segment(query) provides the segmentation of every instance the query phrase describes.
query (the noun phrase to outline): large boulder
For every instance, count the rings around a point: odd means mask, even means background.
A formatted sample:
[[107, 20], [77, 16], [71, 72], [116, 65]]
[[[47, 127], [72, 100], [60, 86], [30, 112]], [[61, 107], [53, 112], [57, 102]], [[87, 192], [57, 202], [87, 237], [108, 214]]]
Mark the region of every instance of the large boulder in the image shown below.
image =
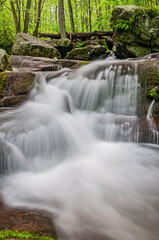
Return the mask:
[[33, 87], [34, 78], [35, 74], [31, 73], [24, 73], [6, 72], [2, 72], [4, 73], [0, 73], [0, 107], [7, 107], [18, 106], [23, 102], [28, 99], [29, 95], [30, 92]]
[[[9, 233], [10, 232], [6, 230], [15, 231], [17, 232], [12, 232], [18, 236], [18, 232], [25, 231], [25, 232], [27, 236], [27, 232], [30, 233], [34, 233], [35, 236], [37, 234], [47, 236], [49, 240], [49, 237], [54, 237], [56, 240], [56, 235], [55, 228], [52, 223], [51, 219], [46, 216], [49, 214], [42, 212], [44, 213], [38, 213], [40, 212], [34, 210], [19, 209], [11, 208], [7, 206], [0, 199], [0, 211], [1, 215], [0, 220], [0, 231], [4, 230], [5, 231]], [[16, 239], [20, 239], [20, 237], [14, 238], [15, 237], [9, 238], [9, 234], [7, 234], [6, 238], [4, 233], [4, 238], [3, 237], [1, 233], [2, 238], [0, 239]], [[5, 155], [7, 155], [11, 152], [7, 152], [7, 154]], [[11, 231], [10, 234], [11, 236]]]
[[12, 69], [11, 61], [10, 60], [8, 55], [5, 50], [1, 49], [0, 50], [0, 72], [6, 71], [7, 70], [11, 71]]
[[18, 33], [15, 40], [12, 50], [12, 54], [15, 55], [33, 56], [38, 57], [56, 58], [60, 58], [61, 56], [58, 50], [52, 46], [41, 40], [37, 38], [27, 34], [23, 33]]
[[[153, 98], [155, 101], [155, 103], [153, 107], [153, 115], [155, 116], [159, 116], [159, 94], [157, 90], [155, 93], [155, 89], [158, 90], [159, 88], [159, 58], [155, 58], [157, 59], [152, 59], [151, 61], [148, 59], [143, 60], [138, 62], [137, 67], [139, 82], [141, 86], [141, 90], [140, 92], [139, 99], [141, 103], [140, 108], [140, 114], [142, 115], [146, 114], [151, 102], [152, 102]], [[153, 90], [154, 94], [151, 94]]]
[[56, 48], [60, 53], [62, 57], [65, 57], [67, 53], [71, 51], [73, 47], [73, 45], [71, 41], [67, 38], [62, 38], [64, 39], [57, 39], [45, 40], [45, 42]]
[[89, 45], [85, 47], [77, 48], [73, 49], [67, 56], [66, 59], [71, 59], [78, 60], [89, 61], [97, 59], [99, 59], [99, 57], [105, 54], [107, 49], [106, 48], [105, 46], [101, 45]]
[[116, 46], [116, 55], [120, 58], [135, 57], [139, 57], [155, 52], [159, 52], [159, 18], [157, 10], [147, 9], [143, 8], [132, 5], [127, 6], [121, 6], [115, 7], [112, 13], [111, 21], [112, 25], [115, 35], [114, 37]]

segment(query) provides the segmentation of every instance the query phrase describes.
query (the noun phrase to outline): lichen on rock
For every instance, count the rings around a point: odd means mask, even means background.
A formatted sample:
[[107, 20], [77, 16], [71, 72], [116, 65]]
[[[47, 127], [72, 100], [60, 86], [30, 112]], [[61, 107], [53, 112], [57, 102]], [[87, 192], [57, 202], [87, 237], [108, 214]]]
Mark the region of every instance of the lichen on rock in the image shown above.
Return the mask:
[[59, 51], [62, 57], [65, 57], [67, 52], [70, 52], [72, 50], [73, 46], [72, 42], [67, 38], [63, 38], [61, 39], [57, 39], [45, 40], [45, 42], [49, 44], [55, 48]]
[[106, 50], [105, 46], [101, 45], [88, 45], [88, 46], [80, 48], [76, 48], [74, 49], [70, 52], [68, 54], [66, 57], [66, 59], [82, 60], [86, 61], [93, 60], [97, 59], [104, 54], [105, 54], [107, 49]]
[[111, 22], [115, 34], [114, 38], [116, 43], [116, 55], [120, 58], [135, 57], [139, 57], [155, 52], [159, 51], [159, 11], [154, 8], [145, 8], [132, 5], [122, 6], [115, 7], [112, 13]]
[[5, 50], [1, 49], [0, 50], [0, 72], [7, 71], [5, 70], [12, 71], [12, 67], [11, 62], [8, 55]]
[[56, 58], [60, 58], [61, 56], [58, 50], [52, 46], [41, 40], [30, 35], [23, 33], [18, 33], [15, 40], [12, 50], [12, 54], [15, 55], [32, 56], [37, 57]]
[[23, 102], [28, 99], [29, 95], [30, 92], [33, 87], [33, 83], [35, 74], [34, 74], [30, 72], [21, 72], [17, 73], [11, 72], [5, 72], [0, 74], [0, 107], [5, 107], [18, 106]]

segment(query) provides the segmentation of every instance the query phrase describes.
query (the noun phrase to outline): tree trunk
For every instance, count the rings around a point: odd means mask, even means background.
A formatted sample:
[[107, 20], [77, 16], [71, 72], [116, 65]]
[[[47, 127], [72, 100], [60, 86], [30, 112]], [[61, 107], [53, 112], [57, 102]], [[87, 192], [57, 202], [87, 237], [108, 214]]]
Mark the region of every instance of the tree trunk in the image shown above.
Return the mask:
[[58, 15], [57, 10], [58, 12], [58, 7], [59, 6], [55, 5], [55, 21], [57, 24], [58, 20]]
[[[114, 34], [114, 32], [112, 31], [95, 31], [93, 32], [82, 32], [72, 33], [71, 37], [73, 38], [71, 39], [84, 38], [82, 39], [88, 38], [92, 36], [99, 36], [97, 37], [101, 38], [105, 36], [111, 36], [111, 38]], [[39, 33], [39, 37], [50, 37], [52, 39], [59, 39], [61, 38], [61, 34], [60, 33], [58, 34], [51, 34], [43, 33]], [[70, 34], [67, 34], [67, 38], [70, 38]]]
[[91, 17], [91, 9], [90, 0], [88, 0], [88, 5], [89, 17], [89, 21], [90, 33], [92, 30]]
[[20, 22], [18, 21], [18, 17], [16, 11], [13, 1], [10, 1], [10, 4], [13, 16], [15, 24], [16, 30], [16, 34], [20, 32]]
[[61, 38], [66, 38], [66, 34], [65, 21], [64, 6], [64, 2], [63, 0], [59, 0], [58, 3], [58, 11], [59, 23], [61, 35]]
[[77, 0], [74, 0], [75, 4], [75, 28], [77, 32], [78, 26], [78, 12], [77, 14], [78, 9]]
[[73, 16], [73, 12], [72, 7], [71, 0], [66, 0], [68, 1], [69, 13], [71, 25], [72, 34], [73, 33], [75, 32], [74, 20]]
[[17, 15], [20, 29], [21, 32], [21, 0], [15, 0], [17, 11]]
[[38, 33], [40, 21], [42, 9], [44, 4], [45, 0], [39, 0], [38, 5], [38, 10], [37, 8], [38, 11], [37, 16], [37, 20], [35, 29], [33, 33], [33, 36], [38, 37]]
[[85, 18], [85, 22], [86, 28], [86, 32], [88, 32], [88, 19], [86, 15]]
[[102, 23], [98, 26], [100, 26], [100, 30], [104, 30], [103, 26], [102, 15], [101, 3], [100, 0], [98, 0], [99, 10], [99, 19], [100, 17], [99, 22]]
[[31, 6], [31, 0], [27, 0], [26, 8], [25, 15], [24, 24], [24, 28], [23, 32], [26, 33], [28, 33], [29, 19], [29, 13]]
[[37, 0], [33, 1], [35, 2], [34, 9], [34, 23], [37, 23]]

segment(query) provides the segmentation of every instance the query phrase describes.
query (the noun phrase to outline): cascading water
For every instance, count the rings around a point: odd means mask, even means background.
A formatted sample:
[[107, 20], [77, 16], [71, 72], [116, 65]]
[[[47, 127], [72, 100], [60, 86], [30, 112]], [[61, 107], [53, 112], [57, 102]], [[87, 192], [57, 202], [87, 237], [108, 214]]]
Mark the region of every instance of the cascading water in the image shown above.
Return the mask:
[[46, 74], [38, 74], [35, 80], [35, 86], [31, 93], [30, 100], [18, 109], [0, 114], [0, 136], [1, 140], [0, 171], [6, 173], [1, 179], [1, 193], [6, 204], [15, 207], [24, 207], [45, 210], [52, 214], [52, 218], [57, 228], [58, 237], [62, 239], [90, 239], [123, 240], [158, 240], [159, 232], [159, 191], [158, 187], [159, 179], [158, 145], [142, 145], [137, 144], [139, 136], [139, 128], [136, 103], [138, 84], [137, 65], [122, 65], [118, 62], [110, 64], [105, 61], [98, 61], [72, 72], [68, 72], [59, 77], [54, 77], [52, 73]]

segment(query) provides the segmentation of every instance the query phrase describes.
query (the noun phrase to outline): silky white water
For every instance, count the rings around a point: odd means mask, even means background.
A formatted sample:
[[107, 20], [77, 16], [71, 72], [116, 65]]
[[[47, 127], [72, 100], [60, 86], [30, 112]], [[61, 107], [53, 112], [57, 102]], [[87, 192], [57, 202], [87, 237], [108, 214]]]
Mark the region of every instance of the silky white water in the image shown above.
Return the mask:
[[138, 120], [136, 103], [138, 86], [136, 67], [124, 67], [119, 64], [109, 67], [105, 61], [99, 61], [72, 72], [65, 73], [59, 77], [54, 77], [49, 74], [38, 74], [35, 80], [35, 86], [31, 93], [30, 100], [17, 109], [0, 114], [0, 151], [1, 193], [5, 203], [10, 206], [18, 208], [27, 208], [45, 210], [50, 213], [57, 230], [58, 239], [89, 239], [122, 240], [158, 240], [159, 232], [159, 170], [158, 145], [137, 144], [139, 132]]

